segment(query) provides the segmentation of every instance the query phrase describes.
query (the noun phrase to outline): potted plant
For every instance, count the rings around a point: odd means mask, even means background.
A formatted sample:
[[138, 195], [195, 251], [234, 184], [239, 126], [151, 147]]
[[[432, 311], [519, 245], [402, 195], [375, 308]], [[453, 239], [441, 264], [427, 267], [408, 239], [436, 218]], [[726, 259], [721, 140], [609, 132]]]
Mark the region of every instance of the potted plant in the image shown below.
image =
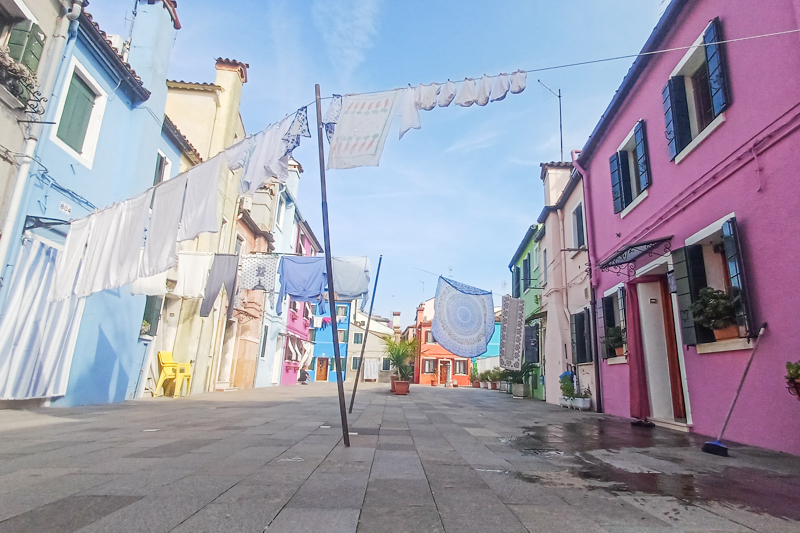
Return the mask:
[[786, 365], [787, 372], [786, 379], [789, 392], [800, 400], [800, 361], [794, 362], [796, 363], [787, 362]]
[[473, 370], [471, 377], [471, 380], [473, 388], [480, 388], [481, 384], [480, 381], [480, 375], [476, 373], [477, 372]]
[[566, 371], [559, 375], [561, 395], [559, 399], [559, 404], [564, 407], [570, 407], [575, 396], [574, 375], [571, 371]]
[[484, 389], [488, 388], [488, 380], [489, 382], [488, 375], [489, 371], [484, 371], [479, 373], [479, 379], [481, 388], [485, 388]]
[[398, 378], [395, 382], [395, 395], [406, 395], [408, 394], [413, 371], [411, 365], [405, 363], [397, 366]]
[[587, 411], [591, 409], [591, 392], [589, 388], [585, 388], [584, 391], [572, 399], [572, 407], [583, 411]]
[[612, 326], [607, 329], [605, 339], [604, 337], [603, 343], [608, 347], [613, 348], [617, 357], [624, 355], [625, 334], [621, 327], [617, 326]]
[[[394, 372], [391, 377], [391, 386], [390, 391], [399, 394], [408, 394], [408, 386], [411, 378], [412, 368], [407, 361], [412, 358], [416, 352], [417, 346], [416, 340], [397, 340], [390, 337], [383, 340], [385, 344], [384, 349], [387, 357], [390, 361], [390, 365]], [[403, 376], [407, 377], [405, 385], [405, 393], [398, 393], [398, 381], [403, 381]]]
[[739, 330], [736, 320], [733, 295], [729, 293], [709, 287], [705, 287], [700, 290], [698, 299], [693, 303], [691, 307], [695, 322], [714, 331], [715, 339], [720, 340], [739, 337]]
[[499, 367], [495, 367], [489, 372], [490, 390], [499, 390], [499, 383], [501, 370]]
[[431, 379], [431, 386], [435, 386], [434, 387], [438, 385], [438, 376], [435, 374], [434, 374]]
[[523, 364], [520, 370], [508, 370], [504, 371], [504, 376], [506, 380], [510, 385], [512, 396], [516, 398], [530, 397], [530, 385], [526, 383], [526, 382], [535, 368], [534, 362], [523, 363]]

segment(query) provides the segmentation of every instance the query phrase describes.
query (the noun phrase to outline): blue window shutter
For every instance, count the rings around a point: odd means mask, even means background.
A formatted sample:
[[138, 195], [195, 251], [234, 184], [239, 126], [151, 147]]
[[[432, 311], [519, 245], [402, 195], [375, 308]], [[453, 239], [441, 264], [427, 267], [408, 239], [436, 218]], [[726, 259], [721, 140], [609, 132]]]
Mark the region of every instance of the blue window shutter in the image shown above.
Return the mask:
[[640, 191], [643, 191], [651, 186], [651, 173], [649, 164], [647, 142], [645, 131], [644, 122], [640, 120], [636, 125], [634, 130], [635, 150], [635, 155], [638, 172], [639, 185]]
[[747, 336], [751, 337], [756, 334], [747, 287], [746, 276], [744, 268], [738, 227], [735, 216], [725, 222], [722, 227], [724, 248], [731, 284], [731, 291], [734, 298], [734, 302], [737, 324], [740, 328], [744, 328]]
[[666, 135], [669, 148], [670, 160], [674, 160], [677, 155], [691, 142], [691, 133], [686, 92], [685, 87], [685, 81], [683, 76], [677, 76], [670, 79], [662, 94], [666, 127]]
[[619, 153], [615, 153], [610, 159], [611, 182], [612, 186], [612, 194], [615, 213], [619, 213], [624, 209], [622, 185], [621, 167], [620, 163], [621, 159]]
[[716, 117], [723, 111], [729, 107], [731, 101], [723, 45], [719, 44], [708, 44], [711, 43], [716, 43], [723, 40], [719, 17], [713, 20], [703, 36], [703, 40], [705, 44], [705, 54], [708, 67], [708, 73], [709, 87], [714, 117]]

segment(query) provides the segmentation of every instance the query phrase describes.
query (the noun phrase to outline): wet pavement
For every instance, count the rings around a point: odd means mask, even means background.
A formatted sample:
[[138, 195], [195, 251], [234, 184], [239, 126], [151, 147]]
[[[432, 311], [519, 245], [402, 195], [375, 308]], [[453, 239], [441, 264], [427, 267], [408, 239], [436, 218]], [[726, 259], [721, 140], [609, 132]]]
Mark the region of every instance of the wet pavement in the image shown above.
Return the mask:
[[307, 387], [289, 387], [202, 395], [187, 399], [160, 398], [107, 406], [0, 412], [0, 532], [140, 532], [261, 532], [580, 531], [585, 532], [800, 531], [800, 458], [730, 443], [729, 459], [700, 452], [706, 437], [660, 428], [640, 428], [613, 417], [569, 410], [484, 389], [453, 389], [413, 386], [409, 397], [392, 396], [384, 384], [362, 384], [351, 419], [351, 448], [342, 445], [335, 384], [315, 383]]

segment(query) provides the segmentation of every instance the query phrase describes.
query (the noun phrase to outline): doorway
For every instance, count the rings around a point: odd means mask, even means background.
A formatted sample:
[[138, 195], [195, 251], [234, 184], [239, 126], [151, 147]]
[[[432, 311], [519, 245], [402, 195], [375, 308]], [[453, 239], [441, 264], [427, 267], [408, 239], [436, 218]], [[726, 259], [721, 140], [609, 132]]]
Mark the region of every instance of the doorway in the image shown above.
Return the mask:
[[439, 382], [447, 386], [451, 386], [451, 364], [450, 360], [440, 360], [439, 367]]
[[328, 375], [329, 359], [327, 358], [321, 357], [317, 359], [315, 377], [315, 381], [328, 381]]

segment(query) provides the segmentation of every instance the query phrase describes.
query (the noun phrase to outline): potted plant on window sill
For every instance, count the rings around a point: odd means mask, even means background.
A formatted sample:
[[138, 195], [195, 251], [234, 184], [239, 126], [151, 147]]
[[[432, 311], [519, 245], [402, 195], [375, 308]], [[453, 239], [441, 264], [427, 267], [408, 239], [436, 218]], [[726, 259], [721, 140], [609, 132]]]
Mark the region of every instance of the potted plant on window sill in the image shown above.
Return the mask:
[[788, 362], [786, 363], [787, 375], [786, 374], [787, 387], [790, 393], [795, 396], [800, 400], [800, 360], [794, 363]]
[[559, 398], [559, 404], [563, 407], [571, 407], [574, 397], [575, 399], [574, 373], [566, 371], [559, 375], [561, 395]]
[[705, 327], [713, 330], [717, 341], [739, 337], [739, 330], [736, 320], [733, 294], [710, 287], [705, 287], [700, 290], [698, 299], [693, 303], [691, 307], [695, 322]]
[[605, 339], [604, 337], [603, 343], [614, 350], [617, 357], [623, 356], [624, 354], [625, 334], [621, 327], [617, 326], [612, 326], [607, 329]]

